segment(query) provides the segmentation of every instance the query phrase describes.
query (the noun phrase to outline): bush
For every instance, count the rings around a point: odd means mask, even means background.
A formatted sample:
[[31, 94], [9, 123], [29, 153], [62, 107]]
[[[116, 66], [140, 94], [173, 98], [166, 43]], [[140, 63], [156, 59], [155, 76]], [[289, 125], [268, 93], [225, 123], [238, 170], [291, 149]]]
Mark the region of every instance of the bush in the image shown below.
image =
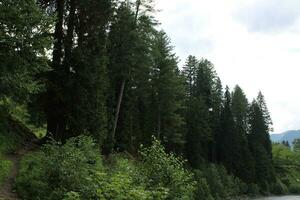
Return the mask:
[[[224, 167], [216, 165], [210, 164], [211, 165], [203, 166], [203, 168], [199, 171], [198, 169], [195, 173], [196, 178], [198, 185], [198, 190], [196, 194], [200, 193], [204, 193], [204, 197], [197, 197], [195, 198], [201, 200], [204, 199], [211, 199], [211, 198], [216, 200], [233, 199], [240, 196], [244, 195], [247, 191], [248, 188], [247, 185], [240, 180], [228, 174], [228, 173]], [[206, 182], [210, 190], [206, 189], [205, 183], [205, 181]], [[210, 191], [210, 194], [208, 194], [208, 191]]]
[[186, 162], [182, 159], [177, 157], [172, 153], [167, 153], [162, 145], [159, 141], [154, 139], [151, 147], [147, 148], [142, 148], [141, 153], [142, 160], [141, 169], [141, 177], [145, 177], [144, 178], [147, 185], [146, 187], [152, 191], [159, 191], [162, 189], [168, 192], [166, 199], [175, 200], [189, 200], [194, 198], [193, 196], [195, 189], [196, 183], [193, 179], [193, 174], [184, 168]]
[[166, 191], [153, 191], [146, 189], [146, 184], [140, 176], [139, 171], [137, 164], [121, 155], [114, 155], [110, 162], [113, 162], [107, 166], [107, 173], [98, 173], [97, 177], [98, 183], [97, 195], [98, 199], [109, 200], [113, 199], [120, 200], [148, 200], [152, 199], [158, 200], [162, 200], [166, 199]]
[[286, 185], [284, 184], [279, 180], [277, 180], [276, 183], [273, 183], [270, 188], [270, 192], [273, 194], [278, 195], [283, 195], [288, 193], [288, 189]]
[[91, 137], [81, 136], [67, 141], [65, 145], [54, 143], [48, 144], [43, 147], [41, 151], [26, 156], [21, 162], [21, 167], [16, 181], [18, 193], [25, 200], [92, 200], [96, 199], [107, 200], [177, 200], [188, 200], [193, 199], [194, 186], [195, 184], [191, 173], [185, 170], [183, 166], [185, 162], [177, 158], [172, 154], [167, 154], [162, 146], [158, 141], [154, 141], [152, 146], [148, 148], [144, 148], [141, 153], [142, 157], [142, 162], [137, 162], [120, 155], [113, 155], [108, 165], [102, 164], [102, 159]]
[[214, 199], [211, 193], [210, 187], [207, 182], [206, 178], [204, 177], [203, 172], [199, 170], [195, 170], [194, 175], [195, 173], [195, 180], [196, 178], [197, 185], [195, 193], [195, 199], [198, 200], [214, 200]]
[[289, 187], [289, 192], [293, 194], [300, 194], [300, 185], [298, 184], [291, 184]]
[[[100, 154], [96, 149], [95, 144], [91, 138], [83, 136], [82, 136], [68, 140], [66, 144], [62, 146], [62, 145], [55, 143], [48, 144], [43, 147], [42, 151], [34, 153], [25, 157], [22, 161], [20, 170], [16, 181], [18, 193], [25, 199], [32, 200], [44, 199], [45, 200], [59, 200], [64, 198], [75, 199], [74, 194], [78, 194], [81, 198], [86, 200], [96, 196], [96, 191], [97, 187], [94, 180], [97, 174], [103, 171]], [[74, 192], [76, 193], [68, 193], [70, 192]]]
[[66, 193], [66, 194], [63, 200], [81, 200], [80, 195], [76, 192], [70, 192]]
[[260, 194], [260, 190], [257, 184], [250, 184], [249, 183], [248, 188], [247, 194], [250, 196], [256, 196]]
[[[16, 149], [17, 143], [16, 141], [20, 139], [21, 140], [16, 134], [13, 134], [12, 129], [11, 131], [7, 123], [6, 116], [2, 116], [2, 114], [0, 113], [0, 149], [0, 153], [10, 153], [12, 152]], [[12, 137], [12, 133], [13, 135], [15, 137]], [[1, 108], [0, 111], [1, 112]]]

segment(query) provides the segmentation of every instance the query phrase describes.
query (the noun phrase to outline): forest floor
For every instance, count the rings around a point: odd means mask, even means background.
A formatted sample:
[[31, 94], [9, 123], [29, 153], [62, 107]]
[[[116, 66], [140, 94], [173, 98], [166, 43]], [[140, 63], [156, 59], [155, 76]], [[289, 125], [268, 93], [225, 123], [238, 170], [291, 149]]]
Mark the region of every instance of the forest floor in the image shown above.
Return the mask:
[[23, 156], [31, 151], [32, 151], [32, 144], [28, 144], [19, 149], [13, 153], [5, 155], [4, 156], [5, 159], [10, 161], [12, 164], [9, 175], [0, 188], [0, 200], [18, 200], [20, 199], [16, 193], [15, 182], [17, 175], [19, 167], [20, 162]]

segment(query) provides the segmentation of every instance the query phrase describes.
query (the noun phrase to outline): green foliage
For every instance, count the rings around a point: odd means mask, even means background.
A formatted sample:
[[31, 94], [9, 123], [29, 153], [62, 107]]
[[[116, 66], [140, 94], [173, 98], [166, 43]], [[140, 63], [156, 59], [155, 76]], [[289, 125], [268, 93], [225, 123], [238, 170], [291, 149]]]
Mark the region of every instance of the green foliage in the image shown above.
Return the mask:
[[254, 183], [248, 185], [248, 189], [247, 194], [250, 196], [256, 196], [260, 194], [260, 190], [258, 185], [256, 184], [252, 184]]
[[232, 94], [232, 100], [231, 104], [233, 117], [235, 125], [235, 142], [236, 140], [235, 147], [235, 151], [240, 153], [234, 155], [236, 156], [234, 160], [235, 160], [235, 166], [234, 171], [235, 175], [242, 179], [245, 183], [253, 183], [255, 175], [255, 163], [250, 151], [248, 142], [247, 138], [248, 130], [248, 109], [249, 111], [248, 101], [242, 89], [238, 86], [236, 86]]
[[165, 188], [160, 188], [156, 190], [150, 190], [146, 188], [146, 184], [147, 180], [142, 177], [140, 173], [139, 166], [134, 162], [123, 156], [115, 155], [110, 161], [111, 163], [107, 167], [107, 173], [98, 174], [97, 181], [98, 186], [97, 193], [97, 197], [100, 199], [104, 199], [111, 200], [109, 199], [124, 200], [130, 199], [133, 200], [148, 200], [153, 199], [162, 200], [166, 199], [168, 192]]
[[254, 100], [250, 106], [249, 119], [250, 130], [249, 131], [248, 139], [251, 153], [255, 161], [255, 183], [259, 185], [262, 191], [268, 193], [269, 191], [269, 184], [276, 182], [275, 174], [272, 157], [273, 157], [272, 152], [272, 147], [269, 134], [270, 125], [268, 111], [266, 110], [266, 106], [260, 107], [266, 104], [261, 97], [257, 100]]
[[167, 199], [178, 200], [180, 199], [183, 200], [193, 199], [193, 193], [195, 189], [195, 184], [192, 173], [184, 168], [185, 161], [180, 158], [178, 158], [172, 153], [166, 153], [165, 149], [158, 140], [154, 140], [152, 146], [148, 148], [143, 148], [141, 151], [142, 161], [142, 165], [141, 172], [147, 181], [147, 187], [151, 188], [151, 190], [156, 190], [162, 187], [167, 189], [168, 192]]
[[291, 184], [288, 188], [290, 193], [295, 194], [300, 194], [300, 184]]
[[3, 0], [0, 5], [0, 42], [1, 46], [0, 55], [0, 61], [1, 65], [0, 70], [0, 100], [5, 97], [10, 97], [19, 102], [28, 100], [30, 94], [34, 94], [40, 91], [43, 85], [41, 81], [36, 79], [36, 75], [49, 69], [47, 62], [46, 54], [49, 49], [51, 44], [50, 35], [52, 27], [52, 18], [50, 17], [40, 9], [35, 0], [22, 0], [18, 1], [8, 0]]
[[52, 70], [47, 75], [47, 90], [45, 94], [41, 95], [42, 102], [44, 102], [47, 122], [47, 134], [57, 140], [63, 141], [69, 137], [78, 135], [82, 133], [93, 135], [100, 143], [107, 135], [107, 117], [106, 96], [108, 81], [106, 65], [107, 65], [106, 49], [107, 35], [107, 27], [112, 11], [112, 0], [106, 0], [96, 1], [92, 0], [84, 1], [70, 0], [72, 1], [55, 1], [52, 3], [44, 2], [46, 10], [54, 11], [56, 15], [54, 39], [51, 64]]
[[[46, 134], [46, 127], [45, 123], [40, 123], [33, 120], [31, 115], [29, 111], [29, 106], [30, 105], [17, 103], [10, 98], [6, 98], [1, 101], [0, 102], [0, 107], [2, 107], [2, 113], [4, 121], [9, 117], [13, 118], [26, 127], [32, 132], [33, 132], [36, 137], [41, 138], [45, 136]], [[6, 131], [10, 131], [8, 129], [14, 127], [10, 127], [6, 124]], [[14, 138], [20, 142], [21, 139]], [[2, 124], [6, 123], [4, 122], [0, 122]], [[6, 138], [9, 139], [10, 137]], [[0, 129], [1, 131], [1, 126]]]
[[54, 200], [73, 200], [82, 199], [86, 200], [98, 198], [100, 199], [133, 200], [155, 200], [184, 199], [188, 200], [193, 199], [193, 194], [195, 185], [192, 174], [184, 168], [184, 161], [175, 157], [173, 154], [167, 154], [159, 141], [154, 141], [152, 146], [148, 148], [143, 148], [141, 153], [142, 157], [142, 163], [137, 163], [123, 156], [117, 155], [111, 157], [107, 164], [103, 165], [99, 152], [95, 148], [94, 142], [90, 137], [80, 136], [79, 137], [68, 140], [65, 145], [54, 143], [48, 144], [43, 147], [41, 151], [28, 155], [22, 160], [21, 167], [17, 180], [17, 189], [22, 198], [33, 200], [37, 199]]
[[300, 139], [295, 139], [293, 142], [293, 149], [296, 151], [300, 151]]
[[8, 175], [10, 171], [11, 165], [12, 165], [11, 162], [6, 160], [2, 158], [1, 153], [0, 156], [0, 170], [1, 168], [0, 173], [0, 188], [2, 183]]
[[206, 178], [203, 174], [203, 172], [199, 170], [195, 170], [194, 172], [195, 176], [195, 179], [197, 183], [196, 187], [195, 198], [197, 200], [214, 200], [213, 196], [211, 192], [210, 186]]
[[[300, 155], [299, 151], [294, 151], [292, 150], [288, 147], [282, 144], [277, 143], [279, 144], [273, 144], [273, 154], [274, 166], [276, 174], [278, 179], [276, 185], [274, 186], [278, 187], [281, 186], [284, 190], [285, 188], [281, 185], [286, 185], [290, 193], [296, 194], [300, 194], [300, 179], [299, 181], [300, 173], [299, 167], [300, 161]], [[276, 191], [272, 191], [275, 192], [276, 194]], [[280, 191], [279, 188], [278, 191]]]
[[81, 200], [80, 195], [76, 192], [70, 192], [66, 193], [65, 198], [64, 196], [63, 200]]
[[203, 161], [212, 159], [215, 160], [215, 146], [213, 146], [214, 140], [219, 121], [222, 93], [222, 87], [220, 81], [217, 76], [212, 63], [205, 59], [198, 60], [195, 56], [189, 56], [186, 62], [186, 64], [182, 72], [185, 81], [186, 91], [185, 108], [186, 132], [186, 157], [193, 168], [198, 168]]
[[180, 113], [183, 108], [183, 99], [180, 97], [184, 96], [184, 86], [180, 78], [177, 63], [178, 61], [173, 52], [173, 48], [171, 45], [170, 39], [164, 31], [159, 31], [155, 36], [152, 48], [153, 62], [151, 72], [152, 76], [151, 78], [152, 98], [151, 102], [152, 108], [152, 114], [155, 124], [153, 124], [153, 131], [155, 129], [156, 137], [161, 140], [168, 150], [175, 152], [182, 152], [184, 143], [184, 133], [183, 131], [184, 119]]
[[270, 192], [273, 194], [278, 195], [284, 195], [288, 193], [289, 191], [286, 185], [284, 184], [279, 180], [278, 179], [275, 183], [271, 184], [270, 188]]
[[[157, 31], [152, 0], [123, 1], [103, 0], [38, 0], [3, 0], [0, 4], [0, 52], [0, 152], [11, 152], [23, 141], [21, 137], [10, 137], [15, 130], [6, 123], [8, 117], [14, 117], [26, 128], [33, 130], [39, 136], [43, 136], [47, 130], [47, 136], [52, 136], [56, 142], [49, 143], [39, 151], [25, 157], [22, 162], [17, 184], [19, 193], [25, 200], [43, 199], [47, 200], [132, 199], [175, 200], [206, 199], [213, 200], [234, 198], [245, 193], [257, 194], [259, 190], [263, 193], [273, 192], [283, 194], [287, 192], [286, 186], [296, 192], [299, 184], [296, 177], [300, 177], [298, 143], [293, 152], [280, 146], [274, 146], [273, 152], [269, 136], [273, 124], [262, 92], [249, 107], [246, 96], [238, 85], [231, 95], [229, 87], [223, 96], [222, 84], [210, 61], [189, 56], [185, 66], [181, 72], [170, 39], [164, 31]], [[120, 155], [110, 155], [109, 161], [102, 165], [102, 158], [94, 139], [82, 136], [65, 141], [81, 133], [93, 136], [99, 146], [106, 142], [110, 153], [112, 150], [129, 152], [137, 155], [139, 144], [151, 145], [151, 136], [155, 135], [161, 142], [154, 140], [150, 147], [141, 149], [139, 163]], [[170, 152], [184, 154], [196, 175], [186, 169], [187, 162]], [[225, 166], [207, 165], [208, 162], [218, 163]], [[273, 155], [278, 180], [275, 179]], [[5, 162], [1, 161], [4, 169], [9, 165]]]
[[[244, 195], [247, 191], [247, 187], [245, 183], [244, 183], [238, 179], [228, 174], [228, 173], [224, 167], [211, 164], [202, 168], [200, 171], [195, 171], [195, 174], [197, 182], [197, 186], [198, 190], [197, 190], [196, 194], [201, 193], [205, 195], [203, 196], [196, 196], [196, 199], [204, 199], [208, 198], [209, 199], [211, 198], [217, 200], [226, 199], [230, 199]], [[207, 192], [210, 191], [210, 193]], [[208, 190], [207, 188], [208, 185]]]
[[[0, 113], [0, 153], [12, 153], [16, 149], [18, 145], [22, 140], [22, 138], [18, 137], [17, 134], [15, 134], [11, 127], [10, 127], [8, 122], [6, 113], [1, 113], [1, 110]], [[15, 135], [13, 136], [15, 137], [11, 137], [11, 134]]]
[[21, 163], [21, 168], [17, 180], [17, 189], [20, 195], [25, 199], [43, 199], [56, 200], [63, 199], [68, 192], [77, 192], [82, 199], [89, 199], [96, 195], [96, 186], [92, 180], [95, 178], [97, 173], [101, 172], [102, 167], [100, 153], [96, 150], [97, 147], [92, 139], [88, 137], [80, 136], [80, 137], [71, 139], [63, 146], [59, 144], [55, 143], [45, 145], [41, 151], [26, 156]]

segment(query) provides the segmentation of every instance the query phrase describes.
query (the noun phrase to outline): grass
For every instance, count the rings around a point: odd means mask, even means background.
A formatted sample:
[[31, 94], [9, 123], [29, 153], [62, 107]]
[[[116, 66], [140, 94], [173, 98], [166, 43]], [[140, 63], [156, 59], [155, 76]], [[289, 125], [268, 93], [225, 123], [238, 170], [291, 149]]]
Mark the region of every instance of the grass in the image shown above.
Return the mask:
[[0, 154], [0, 170], [1, 168], [0, 173], [0, 187], [8, 175], [11, 167], [12, 165], [12, 163], [11, 162], [4, 159], [3, 158]]

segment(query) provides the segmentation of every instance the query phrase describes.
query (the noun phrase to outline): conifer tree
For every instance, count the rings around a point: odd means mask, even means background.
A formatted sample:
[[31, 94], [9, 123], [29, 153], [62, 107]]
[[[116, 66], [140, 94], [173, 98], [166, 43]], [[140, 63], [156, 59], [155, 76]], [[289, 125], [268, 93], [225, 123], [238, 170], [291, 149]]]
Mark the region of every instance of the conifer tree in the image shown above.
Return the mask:
[[236, 160], [236, 170], [235, 168], [236, 174], [234, 174], [244, 181], [248, 183], [254, 182], [255, 172], [254, 160], [251, 154], [249, 147], [247, 138], [248, 130], [248, 109], [249, 111], [248, 101], [242, 89], [237, 85], [234, 89], [232, 96], [232, 111], [235, 124], [236, 138], [237, 144], [234, 145], [237, 152], [238, 152], [238, 156]]
[[222, 90], [219, 81], [217, 84], [217, 78], [212, 63], [207, 60], [203, 59], [199, 61], [194, 56], [189, 56], [187, 60], [186, 65], [183, 71], [183, 75], [185, 76], [187, 92], [186, 95], [186, 126], [187, 136], [186, 153], [190, 163], [196, 168], [200, 166], [201, 162], [211, 159], [213, 153], [211, 146], [213, 143], [213, 131], [216, 127], [213, 126], [214, 121], [219, 117], [217, 113], [220, 111], [217, 104], [222, 102], [218, 102], [219, 89]]
[[264, 190], [268, 190], [268, 184], [274, 181], [274, 171], [272, 161], [272, 154], [269, 153], [271, 144], [267, 127], [265, 122], [264, 114], [260, 106], [256, 100], [254, 100], [250, 107], [249, 119], [250, 131], [248, 136], [249, 140], [249, 144], [252, 155], [255, 160], [255, 173], [256, 171], [255, 182]]
[[170, 40], [163, 30], [156, 34], [152, 49], [153, 61], [151, 75], [151, 83], [152, 113], [154, 125], [153, 130], [157, 138], [162, 140], [167, 146], [169, 150], [174, 150], [182, 147], [184, 143], [184, 136], [182, 132], [182, 128], [184, 121], [180, 114], [183, 104], [182, 96], [184, 96], [184, 90], [177, 65], [177, 58], [173, 52], [173, 48], [170, 44]]
[[189, 105], [187, 109], [186, 120], [186, 129], [187, 133], [186, 138], [187, 143], [186, 144], [186, 155], [192, 167], [196, 168], [200, 168], [201, 164], [208, 160], [209, 148], [208, 149], [209, 141], [213, 140], [211, 133], [212, 131], [209, 125], [209, 115], [208, 108], [206, 105], [204, 100], [200, 97], [192, 97], [189, 101]]
[[236, 161], [238, 157], [238, 153], [236, 149], [237, 147], [238, 142], [238, 138], [236, 136], [235, 124], [232, 112], [231, 103], [231, 97], [230, 92], [228, 87], [227, 86], [224, 95], [224, 100], [223, 107], [221, 113], [220, 126], [220, 130], [219, 134], [217, 138], [218, 148], [218, 160], [222, 163], [224, 164], [228, 171], [235, 174], [236, 173], [237, 165]]
[[256, 100], [262, 114], [263, 121], [265, 129], [264, 132], [265, 132], [264, 137], [265, 137], [263, 141], [264, 141], [264, 145], [269, 156], [272, 158], [272, 146], [270, 138], [269, 133], [273, 131], [273, 129], [272, 124], [273, 124], [271, 119], [270, 114], [267, 107], [264, 96], [260, 91], [259, 93]]
[[137, 33], [135, 27], [135, 17], [134, 13], [131, 9], [130, 4], [122, 3], [117, 9], [116, 14], [113, 18], [112, 23], [110, 28], [109, 39], [108, 53], [109, 57], [109, 64], [108, 66], [110, 82], [110, 90], [111, 92], [109, 102], [109, 112], [115, 114], [110, 117], [110, 122], [111, 126], [109, 132], [108, 145], [109, 143], [109, 151], [111, 152], [114, 146], [115, 142], [115, 138], [118, 126], [122, 128], [122, 118], [119, 119], [120, 113], [122, 114], [121, 105], [123, 98], [124, 91], [126, 90], [126, 83], [131, 76], [132, 71], [132, 67], [135, 63], [134, 57], [136, 45], [137, 37]]
[[68, 1], [60, 0], [56, 0], [45, 4], [47, 9], [55, 9], [56, 16], [54, 39], [52, 65], [52, 70], [48, 73], [47, 82], [46, 108], [47, 122], [47, 131], [48, 135], [52, 135], [56, 140], [63, 140], [70, 136], [84, 132], [99, 136], [105, 134], [103, 131], [107, 125], [105, 113], [106, 107], [105, 108], [106, 73], [105, 50], [107, 26], [111, 12], [111, 0], [90, 0], [86, 1], [78, 0], [72, 0]]
[[187, 97], [189, 98], [190, 97], [193, 95], [193, 91], [196, 74], [196, 70], [199, 64], [199, 62], [195, 56], [190, 55], [187, 59], [187, 60], [184, 67], [183, 68], [182, 73], [186, 80], [185, 82], [186, 82]]
[[149, 82], [151, 73], [152, 63], [151, 46], [153, 42], [156, 30], [154, 28], [156, 23], [151, 14], [152, 9], [150, 3], [146, 1], [137, 1], [134, 5], [129, 2], [120, 4], [112, 21], [109, 36], [109, 45], [108, 49], [109, 55], [109, 67], [110, 89], [108, 105], [109, 113], [115, 114], [110, 116], [109, 139], [108, 141], [110, 152], [117, 142], [117, 147], [121, 150], [128, 150], [133, 151], [138, 147], [140, 143], [150, 143], [153, 132], [149, 111], [151, 111], [150, 105], [150, 95], [151, 91]]
[[220, 123], [221, 113], [223, 101], [223, 91], [222, 84], [220, 78], [216, 76], [212, 87], [212, 94], [211, 101], [212, 105], [210, 109], [210, 125], [212, 132], [212, 136], [213, 140], [209, 143], [210, 148], [209, 153], [209, 159], [212, 163], [217, 161], [217, 138], [220, 131]]

